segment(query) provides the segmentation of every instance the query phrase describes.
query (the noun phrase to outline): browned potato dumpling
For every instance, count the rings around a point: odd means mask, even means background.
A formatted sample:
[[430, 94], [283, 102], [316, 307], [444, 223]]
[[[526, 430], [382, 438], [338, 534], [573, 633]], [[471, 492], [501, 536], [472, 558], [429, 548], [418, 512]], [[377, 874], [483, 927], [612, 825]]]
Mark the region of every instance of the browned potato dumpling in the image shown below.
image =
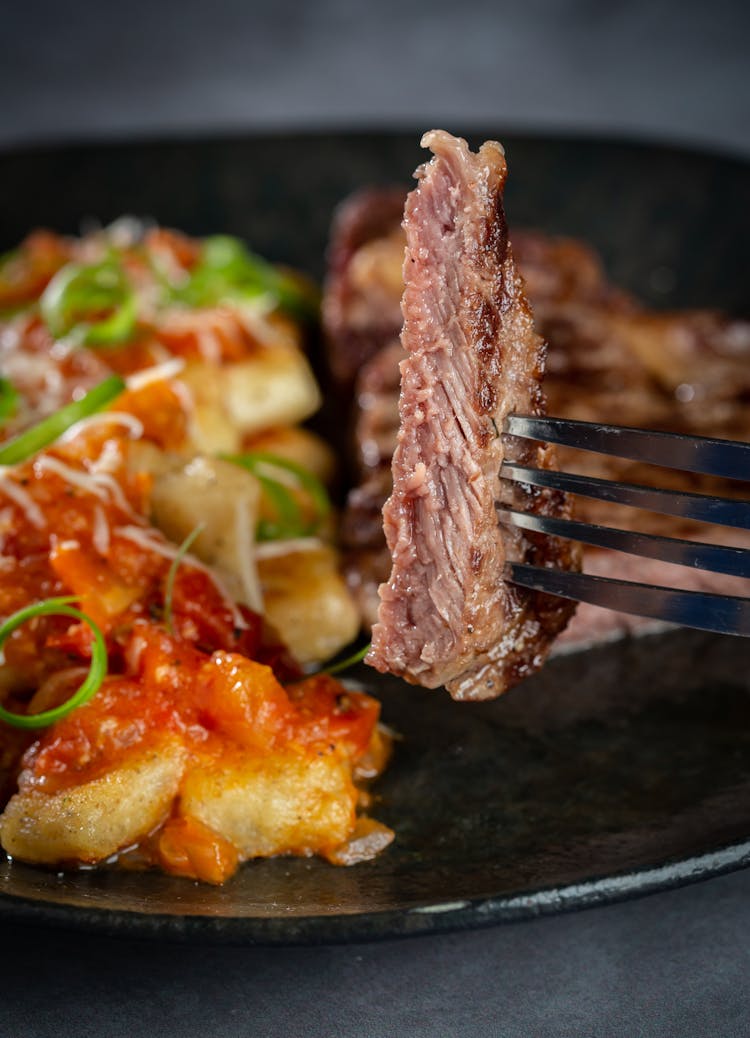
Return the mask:
[[352, 782], [350, 764], [335, 752], [316, 757], [289, 749], [262, 756], [238, 756], [232, 761], [222, 760], [221, 765], [210, 769], [194, 769], [186, 776], [181, 797], [181, 809], [220, 834], [238, 849], [243, 859], [281, 853], [310, 854], [336, 846], [344, 841], [353, 827], [358, 793]]
[[321, 437], [308, 429], [294, 426], [272, 428], [246, 439], [243, 445], [243, 450], [271, 453], [303, 466], [324, 484], [330, 484], [334, 477], [336, 468], [336, 458], [333, 450]]
[[260, 496], [260, 485], [254, 476], [245, 469], [226, 461], [197, 456], [186, 462], [177, 459], [173, 465], [155, 477], [151, 494], [150, 505], [152, 519], [168, 538], [179, 545], [200, 523], [204, 527], [190, 549], [198, 558], [217, 569], [227, 588], [234, 597], [262, 613], [263, 607], [253, 550]]
[[260, 350], [252, 357], [243, 361], [219, 366], [202, 363], [188, 364], [179, 378], [190, 391], [193, 403], [190, 427], [190, 438], [197, 449], [206, 453], [236, 452], [241, 449], [243, 438], [277, 426], [300, 422], [311, 416], [320, 406], [321, 395], [308, 361], [299, 350], [284, 345]]
[[265, 615], [298, 660], [304, 664], [328, 659], [357, 636], [360, 625], [359, 613], [339, 569], [337, 551], [321, 542], [311, 542], [307, 547], [295, 547], [295, 542], [279, 542], [272, 547], [273, 554], [263, 555], [266, 546], [259, 546], [258, 572], [262, 589]]
[[47, 864], [69, 861], [96, 862], [107, 858], [144, 837], [164, 819], [177, 792], [183, 772], [185, 752], [180, 742], [173, 738], [164, 738], [147, 749], [140, 748], [119, 765], [94, 780], [50, 794], [37, 790], [21, 791], [11, 798], [0, 820], [0, 842], [8, 854], [28, 862]]

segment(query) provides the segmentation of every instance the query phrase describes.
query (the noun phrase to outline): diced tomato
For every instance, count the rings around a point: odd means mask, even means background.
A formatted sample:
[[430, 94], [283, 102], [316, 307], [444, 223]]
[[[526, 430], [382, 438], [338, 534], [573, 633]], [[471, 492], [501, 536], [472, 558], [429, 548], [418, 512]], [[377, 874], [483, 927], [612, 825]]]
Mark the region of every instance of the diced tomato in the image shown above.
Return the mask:
[[124, 613], [141, 596], [142, 591], [138, 586], [126, 583], [117, 576], [110, 565], [98, 556], [93, 550], [84, 548], [76, 541], [54, 542], [50, 552], [50, 563], [53, 570], [62, 583], [79, 599], [79, 608], [94, 620], [105, 632], [109, 630], [114, 619]]
[[116, 766], [134, 746], [144, 746], [161, 732], [180, 729], [179, 720], [168, 697], [136, 681], [120, 677], [111, 677], [106, 680], [96, 695], [86, 704], [59, 721], [32, 746], [24, 758], [23, 786], [38, 787], [51, 792], [92, 780]]
[[379, 702], [364, 693], [348, 690], [332, 676], [322, 674], [313, 676], [288, 687], [287, 691], [296, 711], [295, 728], [295, 738], [305, 744], [332, 743], [342, 747], [355, 759], [364, 753], [368, 746], [379, 715]]
[[187, 420], [184, 401], [168, 381], [158, 380], [147, 384], [137, 390], [126, 392], [117, 400], [117, 409], [127, 411], [139, 419], [143, 425], [145, 438], [153, 442], [163, 449], [177, 449], [184, 444], [187, 434]]
[[183, 816], [168, 820], [158, 836], [156, 843], [156, 858], [158, 863], [166, 872], [214, 884], [221, 884], [236, 871], [239, 861], [239, 853], [233, 844], [194, 817]]
[[173, 585], [172, 606], [174, 627], [185, 637], [209, 651], [221, 648], [233, 648], [237, 641], [235, 633], [235, 613], [207, 573], [203, 570], [184, 562], [177, 572]]
[[210, 729], [218, 731], [244, 747], [260, 750], [270, 749], [284, 740], [295, 713], [286, 692], [276, 679], [270, 668], [234, 653], [216, 652], [201, 668], [196, 685], [196, 696], [202, 723]]

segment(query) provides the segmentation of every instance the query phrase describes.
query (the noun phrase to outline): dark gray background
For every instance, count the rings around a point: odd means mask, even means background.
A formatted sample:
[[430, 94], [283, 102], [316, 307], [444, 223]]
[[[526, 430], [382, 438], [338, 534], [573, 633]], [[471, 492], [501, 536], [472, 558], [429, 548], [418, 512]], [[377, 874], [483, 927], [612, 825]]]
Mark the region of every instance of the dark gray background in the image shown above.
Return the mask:
[[0, 35], [1, 141], [202, 129], [327, 125], [428, 126], [437, 123], [533, 128], [560, 127], [683, 140], [742, 151], [750, 151], [750, 99], [748, 95], [748, 21], [742, 0], [522, 0], [516, 3], [499, 0], [269, 0], [76, 0], [6, 0]]
[[[225, 0], [100, 3], [12, 3], [4, 6], [0, 39], [0, 145], [45, 140], [277, 127], [368, 126], [427, 128], [430, 124], [494, 123], [504, 127], [580, 130], [673, 140], [750, 154], [750, 102], [745, 5], [724, 0], [679, 3], [528, 0], [524, 3], [324, 0], [306, 4]], [[9, 926], [4, 930], [0, 1034], [22, 1038], [45, 1035], [288, 1036], [574, 1036], [745, 1036], [750, 1034], [750, 872], [621, 905], [485, 931], [372, 945], [286, 950], [166, 947]]]

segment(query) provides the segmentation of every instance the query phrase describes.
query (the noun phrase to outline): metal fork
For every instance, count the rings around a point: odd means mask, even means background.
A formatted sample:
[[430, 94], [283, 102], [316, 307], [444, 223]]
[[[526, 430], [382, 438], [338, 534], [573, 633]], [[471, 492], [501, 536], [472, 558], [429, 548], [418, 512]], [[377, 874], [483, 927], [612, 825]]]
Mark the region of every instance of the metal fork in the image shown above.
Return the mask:
[[[714, 632], [750, 636], [750, 598], [677, 589], [509, 562], [506, 571], [508, 579], [525, 587], [623, 612]], [[650, 431], [555, 418], [511, 415], [506, 420], [504, 432], [513, 436], [544, 441], [675, 469], [739, 480], [750, 480], [750, 444], [732, 441]], [[500, 516], [519, 527], [625, 553], [737, 576], [750, 577], [750, 549], [722, 546], [594, 525], [578, 521], [538, 516], [503, 508]], [[521, 483], [558, 490], [696, 520], [750, 530], [750, 502], [702, 494], [664, 490], [555, 471], [530, 468], [507, 462], [502, 465], [501, 475]]]

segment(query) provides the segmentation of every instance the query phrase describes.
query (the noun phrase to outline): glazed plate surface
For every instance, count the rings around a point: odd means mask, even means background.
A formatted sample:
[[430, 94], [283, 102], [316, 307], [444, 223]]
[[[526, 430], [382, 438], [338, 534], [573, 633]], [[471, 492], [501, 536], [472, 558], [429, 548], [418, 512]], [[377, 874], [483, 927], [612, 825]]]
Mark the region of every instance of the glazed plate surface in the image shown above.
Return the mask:
[[[554, 658], [539, 675], [492, 704], [454, 704], [445, 693], [419, 690], [360, 668], [351, 675], [382, 699], [384, 720], [399, 734], [394, 761], [375, 789], [380, 799], [373, 813], [397, 831], [395, 844], [374, 861], [346, 869], [313, 860], [282, 859], [249, 863], [221, 889], [152, 873], [100, 870], [63, 874], [0, 861], [0, 916], [131, 936], [283, 944], [367, 939], [482, 925], [615, 900], [703, 878], [750, 863], [750, 642], [675, 630], [615, 642]], [[0, 155], [0, 249], [10, 248], [31, 228], [42, 225], [69, 232], [128, 213], [199, 234], [227, 232], [245, 237], [259, 253], [321, 276], [332, 209], [347, 193], [367, 184], [404, 183], [422, 157], [415, 134], [319, 134], [32, 149]], [[498, 126], [470, 136], [472, 143], [490, 135], [504, 141], [511, 171], [506, 206], [511, 224], [582, 237], [603, 252], [611, 278], [656, 306], [713, 306], [746, 315], [749, 166], [732, 159], [629, 143], [507, 136]]]

